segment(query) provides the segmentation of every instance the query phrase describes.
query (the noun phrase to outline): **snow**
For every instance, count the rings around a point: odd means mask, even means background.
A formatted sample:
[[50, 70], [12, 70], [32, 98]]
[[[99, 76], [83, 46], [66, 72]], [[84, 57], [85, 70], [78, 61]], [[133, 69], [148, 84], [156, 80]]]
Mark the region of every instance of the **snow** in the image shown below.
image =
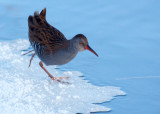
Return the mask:
[[122, 95], [126, 94], [118, 87], [114, 87], [110, 86], [100, 87], [92, 85], [88, 81], [83, 79], [83, 74], [78, 71], [60, 71], [53, 66], [49, 67], [46, 67], [50, 73], [57, 77], [63, 76], [71, 77], [65, 81], [71, 84], [66, 84], [60, 83], [56, 81], [52, 81], [46, 74], [39, 66], [39, 60], [37, 57], [33, 59], [30, 69], [28, 67], [30, 56], [22, 56], [24, 50], [28, 49], [30, 45], [28, 41], [23, 39], [18, 39], [18, 40], [7, 42], [0, 42], [0, 85], [1, 83], [0, 90], [0, 110], [1, 114], [32, 114], [64, 114], [87, 113], [99, 111], [108, 111], [112, 109], [99, 105], [94, 103], [100, 103], [104, 102], [109, 101], [115, 97], [113, 96]]

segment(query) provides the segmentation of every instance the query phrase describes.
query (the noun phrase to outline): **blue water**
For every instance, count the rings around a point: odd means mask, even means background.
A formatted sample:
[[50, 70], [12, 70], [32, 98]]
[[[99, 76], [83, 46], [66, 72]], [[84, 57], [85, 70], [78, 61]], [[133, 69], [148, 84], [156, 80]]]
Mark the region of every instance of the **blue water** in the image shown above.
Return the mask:
[[69, 39], [78, 33], [82, 33], [86, 35], [92, 48], [99, 54], [98, 58], [90, 52], [80, 52], [76, 58], [70, 63], [60, 67], [60, 69], [76, 70], [82, 72], [87, 80], [91, 83], [98, 86], [113, 86], [122, 87], [120, 88], [128, 94], [125, 96], [119, 96], [119, 98], [102, 104], [107, 107], [111, 107], [113, 109], [107, 114], [156, 114], [160, 113], [159, 106], [160, 108], [160, 88], [159, 90], [160, 82], [160, 72], [159, 68], [160, 64], [160, 26], [160, 1], [156, 0], [136, 0], [132, 1], [120, 0], [100, 0], [102, 1], [94, 0], [85, 1], [80, 0], [76, 1], [72, 0], [68, 1], [58, 1], [46, 0], [48, 1], [41, 0], [37, 1], [27, 0], [0, 0], [0, 41], [8, 41], [21, 38], [28, 39], [28, 30], [27, 19], [35, 10], [39, 11], [45, 7], [47, 8], [47, 21], [63, 32], [65, 36]]

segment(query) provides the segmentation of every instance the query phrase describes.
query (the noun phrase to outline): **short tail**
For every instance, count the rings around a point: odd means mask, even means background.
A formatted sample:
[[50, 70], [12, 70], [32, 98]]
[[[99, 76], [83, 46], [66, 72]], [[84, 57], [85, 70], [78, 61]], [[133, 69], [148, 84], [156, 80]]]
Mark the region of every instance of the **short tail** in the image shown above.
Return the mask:
[[28, 19], [28, 25], [31, 26], [42, 26], [46, 24], [45, 21], [46, 23], [46, 8], [44, 8], [40, 13], [39, 15], [39, 12], [35, 12], [33, 16], [29, 16]]
[[46, 20], [46, 8], [45, 8], [41, 11], [40, 16], [41, 18], [45, 20]]

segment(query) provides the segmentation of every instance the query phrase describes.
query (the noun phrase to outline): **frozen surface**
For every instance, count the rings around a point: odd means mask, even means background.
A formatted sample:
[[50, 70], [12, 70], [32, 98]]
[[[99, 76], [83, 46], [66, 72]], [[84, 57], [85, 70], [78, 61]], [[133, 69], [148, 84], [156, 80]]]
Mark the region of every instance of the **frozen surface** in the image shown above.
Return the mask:
[[[82, 33], [87, 36], [90, 46], [97, 52], [99, 56], [98, 58], [88, 51], [85, 51], [78, 55], [74, 60], [67, 64], [62, 66], [58, 70], [68, 71], [70, 70], [82, 72], [85, 78], [92, 84], [96, 86], [112, 86], [121, 87], [121, 89], [127, 93], [127, 96], [118, 97], [110, 102], [101, 103], [103, 106], [111, 108], [113, 110], [107, 113], [107, 114], [160, 114], [159, 106], [160, 108], [160, 77], [160, 44], [160, 0], [102, 0], [99, 2], [96, 0], [71, 0], [67, 1], [47, 0], [0, 0], [0, 41], [10, 42], [12, 40], [17, 40], [17, 38], [24, 38], [28, 40], [28, 28], [27, 19], [29, 15], [33, 14], [34, 11], [40, 11], [46, 7], [47, 9], [47, 13], [46, 17], [48, 22], [59, 30], [69, 39], [78, 33]], [[40, 84], [40, 80], [47, 79], [50, 83], [50, 79], [46, 75], [39, 67], [38, 62], [35, 58], [30, 69], [27, 68], [29, 59], [26, 55], [21, 58], [25, 59], [25, 66], [19, 68], [24, 69], [27, 74], [32, 72], [31, 78], [29, 75], [23, 76], [31, 80], [38, 78], [36, 81]], [[14, 60], [1, 60], [0, 65], [3, 63], [9, 63], [2, 67], [1, 68], [10, 70], [10, 62]], [[54, 67], [47, 67], [52, 74], [58, 75], [54, 69]], [[33, 73], [38, 71], [44, 74], [42, 75], [33, 75]], [[21, 51], [15, 51], [13, 52], [19, 54]], [[5, 78], [0, 77], [1, 81]], [[95, 113], [98, 114], [106, 114], [106, 113]], [[29, 48], [27, 46], [23, 49]], [[10, 79], [11, 77], [5, 77]], [[10, 54], [8, 49], [8, 54]], [[2, 53], [0, 53], [1, 58]]]
[[39, 59], [35, 57], [30, 68], [28, 68], [28, 64], [31, 56], [22, 56], [23, 50], [28, 49], [30, 43], [26, 40], [19, 39], [14, 41], [8, 42], [0, 42], [0, 85], [1, 83], [0, 90], [0, 110], [1, 114], [6, 114], [10, 113], [15, 114], [25, 114], [23, 113], [32, 114], [65, 114], [86, 113], [100, 111], [108, 111], [111, 109], [92, 103], [101, 103], [107, 101], [109, 101], [115, 97], [113, 96], [122, 95], [126, 94], [122, 91], [121, 91], [119, 87], [113, 87], [109, 86], [101, 87], [95, 86], [91, 84], [86, 80], [83, 80], [82, 74], [77, 71], [59, 71], [53, 67], [46, 67], [55, 76], [67, 76], [71, 77], [67, 80], [71, 84], [62, 84], [55, 81], [51, 81], [51, 80], [44, 72], [39, 66]]

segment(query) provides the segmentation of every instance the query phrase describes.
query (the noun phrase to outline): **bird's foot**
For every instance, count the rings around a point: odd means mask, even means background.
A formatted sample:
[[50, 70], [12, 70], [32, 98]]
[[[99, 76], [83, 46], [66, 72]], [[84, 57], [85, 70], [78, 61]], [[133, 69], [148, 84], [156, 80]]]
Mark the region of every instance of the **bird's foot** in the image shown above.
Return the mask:
[[53, 77], [44, 67], [41, 61], [39, 64], [41, 67], [48, 75], [52, 80], [57, 80], [59, 82], [66, 84], [71, 84], [68, 82], [64, 82], [63, 79], [68, 79], [70, 77]]
[[60, 80], [64, 79], [68, 79], [70, 77], [54, 77], [54, 79]]

